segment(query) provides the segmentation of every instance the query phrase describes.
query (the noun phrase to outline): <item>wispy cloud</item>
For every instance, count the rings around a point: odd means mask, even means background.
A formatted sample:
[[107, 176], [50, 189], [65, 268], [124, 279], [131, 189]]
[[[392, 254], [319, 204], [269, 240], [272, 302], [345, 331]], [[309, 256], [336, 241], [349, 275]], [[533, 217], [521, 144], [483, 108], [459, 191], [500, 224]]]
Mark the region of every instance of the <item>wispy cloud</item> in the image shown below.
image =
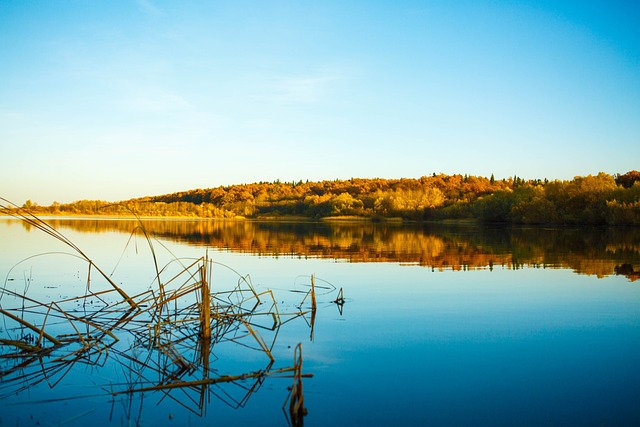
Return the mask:
[[146, 13], [153, 16], [164, 15], [164, 11], [163, 11], [149, 0], [136, 0], [136, 3], [141, 10]]
[[14, 124], [24, 122], [27, 117], [23, 112], [5, 109], [0, 109], [0, 123], [10, 123]]
[[312, 102], [317, 100], [323, 96], [330, 87], [331, 83], [335, 81], [337, 77], [331, 76], [310, 76], [306, 77], [291, 77], [280, 80], [276, 85], [276, 95], [278, 100], [285, 102], [290, 102], [294, 103], [303, 102]]
[[139, 87], [126, 95], [123, 103], [125, 108], [140, 113], [167, 113], [191, 109], [192, 105], [184, 97], [177, 93], [158, 87]]
[[274, 78], [272, 86], [274, 101], [281, 103], [312, 103], [326, 99], [332, 96], [340, 82], [346, 78], [345, 72], [334, 68], [328, 69], [322, 69], [314, 73], [298, 74], [299, 75], [291, 74], [280, 77]]

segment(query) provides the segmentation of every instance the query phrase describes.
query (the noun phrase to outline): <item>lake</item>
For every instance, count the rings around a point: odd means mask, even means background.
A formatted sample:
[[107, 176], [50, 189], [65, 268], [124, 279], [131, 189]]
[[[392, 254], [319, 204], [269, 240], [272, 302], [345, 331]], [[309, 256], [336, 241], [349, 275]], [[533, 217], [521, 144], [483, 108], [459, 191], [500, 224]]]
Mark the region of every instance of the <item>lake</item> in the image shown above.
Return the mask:
[[[443, 224], [433, 225], [357, 222], [285, 222], [161, 220], [47, 219], [54, 237], [36, 226], [14, 219], [0, 218], [0, 316], [0, 425], [249, 425], [253, 426], [456, 425], [640, 425], [640, 229], [555, 229]], [[300, 411], [290, 411], [292, 401]]]

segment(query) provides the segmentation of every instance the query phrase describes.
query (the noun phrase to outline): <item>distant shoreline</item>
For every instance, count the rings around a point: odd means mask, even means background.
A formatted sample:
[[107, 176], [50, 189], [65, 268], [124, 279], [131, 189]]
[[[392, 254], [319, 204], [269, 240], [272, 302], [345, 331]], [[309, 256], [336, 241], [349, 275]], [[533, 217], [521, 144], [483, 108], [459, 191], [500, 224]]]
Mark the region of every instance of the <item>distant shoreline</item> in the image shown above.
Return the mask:
[[[65, 214], [52, 214], [48, 213], [44, 215], [34, 215], [39, 219], [43, 220], [62, 219], [79, 220], [134, 221], [138, 220], [145, 221], [161, 220], [166, 221], [236, 222], [270, 222], [319, 223], [361, 223], [412, 224], [421, 223], [444, 224], [479, 224], [480, 221], [473, 219], [448, 219], [425, 221], [418, 221], [405, 219], [397, 217], [388, 218], [380, 217], [336, 216], [317, 218], [311, 218], [300, 216], [262, 216], [254, 218], [248, 218], [239, 216], [232, 218], [210, 218], [187, 216], [155, 216], [109, 215]], [[4, 218], [21, 220], [21, 218], [0, 211], [0, 218]]]
[[[189, 216], [141, 216], [127, 215], [73, 214], [65, 213], [57, 214], [47, 213], [43, 215], [32, 214], [39, 219], [45, 220], [50, 219], [109, 220], [159, 220], [182, 221], [196, 221], [241, 222], [245, 221], [258, 222], [383, 222], [388, 223], [415, 222], [400, 218], [378, 218], [351, 216], [335, 216], [319, 218], [312, 218], [301, 216], [288, 216], [284, 215], [276, 216], [261, 216], [253, 218], [238, 216], [231, 218], [213, 218]], [[22, 219], [8, 213], [0, 212], [0, 217], [18, 219]]]
[[483, 177], [441, 174], [413, 179], [357, 179], [315, 182], [263, 183], [193, 190], [114, 203], [97, 200], [82, 200], [67, 204], [54, 203], [50, 206], [40, 206], [28, 200], [21, 208], [1, 205], [3, 211], [10, 213], [31, 212], [36, 215], [56, 217], [61, 216], [80, 218], [129, 218], [173, 220], [191, 220], [319, 222], [347, 222], [436, 223], [451, 221], [539, 225], [602, 226], [640, 226], [640, 172], [632, 171], [614, 176], [602, 172], [595, 176], [575, 177], [572, 181], [526, 180], [516, 177], [499, 180]]

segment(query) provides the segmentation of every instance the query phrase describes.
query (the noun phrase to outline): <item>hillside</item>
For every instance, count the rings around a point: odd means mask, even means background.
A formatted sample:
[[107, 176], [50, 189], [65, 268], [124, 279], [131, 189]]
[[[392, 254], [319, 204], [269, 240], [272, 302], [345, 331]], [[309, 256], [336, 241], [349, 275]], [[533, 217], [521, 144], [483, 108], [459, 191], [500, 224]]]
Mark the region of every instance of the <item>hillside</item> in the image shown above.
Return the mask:
[[312, 182], [264, 182], [193, 190], [157, 196], [150, 196], [116, 203], [83, 200], [68, 204], [57, 203], [44, 207], [27, 202], [24, 207], [37, 214], [84, 215], [125, 215], [214, 218], [259, 218], [300, 217], [312, 219], [349, 216], [377, 219], [388, 218], [399, 218], [416, 221], [454, 219], [474, 219], [484, 221], [533, 224], [640, 225], [640, 172], [632, 171], [614, 176], [604, 173], [575, 178], [569, 181], [526, 180], [516, 177], [498, 180], [484, 177], [440, 174], [413, 179], [358, 179]]

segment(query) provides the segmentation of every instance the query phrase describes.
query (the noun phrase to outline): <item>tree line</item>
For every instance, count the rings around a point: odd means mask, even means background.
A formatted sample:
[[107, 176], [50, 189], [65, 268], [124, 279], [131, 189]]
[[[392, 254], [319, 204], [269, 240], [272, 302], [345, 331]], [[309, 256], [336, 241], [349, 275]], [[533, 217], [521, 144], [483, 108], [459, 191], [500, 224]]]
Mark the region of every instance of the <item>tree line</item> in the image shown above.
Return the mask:
[[134, 213], [141, 216], [219, 218], [262, 218], [301, 217], [313, 219], [332, 217], [359, 217], [375, 219], [396, 218], [419, 221], [454, 219], [474, 219], [482, 221], [528, 224], [607, 225], [640, 225], [640, 172], [632, 171], [623, 174], [610, 175], [606, 173], [577, 177], [572, 180], [525, 180], [516, 176], [498, 180], [479, 176], [434, 174], [416, 179], [353, 179], [313, 182], [263, 182], [193, 190], [157, 196], [150, 196], [117, 203], [83, 200], [67, 204], [54, 203], [50, 206], [38, 206], [28, 201], [23, 207], [37, 214], [84, 215], [130, 215]]

